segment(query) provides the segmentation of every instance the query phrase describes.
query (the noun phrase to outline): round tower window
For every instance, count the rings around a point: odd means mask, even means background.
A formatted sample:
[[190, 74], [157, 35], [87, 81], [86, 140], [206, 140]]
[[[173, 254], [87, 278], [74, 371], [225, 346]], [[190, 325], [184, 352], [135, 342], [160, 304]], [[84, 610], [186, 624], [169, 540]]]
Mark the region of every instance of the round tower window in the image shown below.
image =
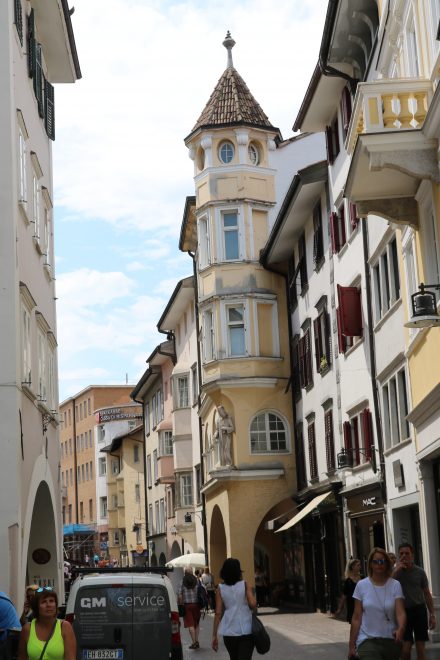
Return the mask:
[[225, 164], [229, 164], [233, 160], [235, 151], [234, 146], [231, 142], [227, 141], [220, 144], [219, 151], [219, 157], [221, 161]]
[[260, 154], [258, 146], [253, 142], [251, 142], [248, 147], [248, 152], [249, 160], [252, 165], [258, 165], [260, 161]]

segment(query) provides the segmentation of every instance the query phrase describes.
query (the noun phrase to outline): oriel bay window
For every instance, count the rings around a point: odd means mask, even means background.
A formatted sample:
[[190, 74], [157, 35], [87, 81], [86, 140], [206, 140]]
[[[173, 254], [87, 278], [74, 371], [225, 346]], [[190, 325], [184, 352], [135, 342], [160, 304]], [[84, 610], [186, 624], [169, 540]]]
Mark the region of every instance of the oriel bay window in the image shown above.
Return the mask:
[[221, 222], [223, 238], [223, 248], [225, 261], [236, 260], [240, 259], [239, 232], [239, 224], [237, 211], [224, 211], [221, 215]]
[[215, 350], [215, 338], [214, 317], [214, 313], [212, 308], [208, 308], [203, 313], [203, 357], [205, 362], [207, 362], [215, 359], [216, 355]]
[[339, 352], [344, 354], [363, 334], [363, 330], [361, 300], [361, 294], [360, 287], [355, 286], [347, 287], [343, 287], [338, 284], [337, 286], [339, 305], [336, 311], [338, 328]]
[[188, 375], [182, 375], [174, 377], [174, 387], [173, 389], [175, 401], [174, 402], [176, 408], [184, 408], [189, 406], [189, 388]]
[[198, 250], [199, 268], [201, 269], [207, 267], [210, 263], [211, 259], [210, 252], [209, 227], [208, 216], [204, 216], [199, 219], [198, 224]]

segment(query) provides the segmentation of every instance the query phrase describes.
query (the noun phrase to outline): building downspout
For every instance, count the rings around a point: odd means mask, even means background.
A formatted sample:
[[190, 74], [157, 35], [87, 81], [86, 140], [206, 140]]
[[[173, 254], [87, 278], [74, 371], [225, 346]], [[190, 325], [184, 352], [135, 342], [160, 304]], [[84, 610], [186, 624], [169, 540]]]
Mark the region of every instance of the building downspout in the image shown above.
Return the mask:
[[376, 372], [376, 360], [373, 327], [373, 322], [371, 292], [371, 281], [370, 270], [368, 261], [369, 257], [369, 251], [368, 228], [367, 219], [364, 217], [360, 219], [362, 227], [364, 262], [366, 289], [368, 330], [370, 350], [370, 369], [376, 433], [378, 448], [379, 458], [380, 476], [381, 480], [380, 484], [383, 501], [386, 505], [387, 497], [386, 484], [384, 470], [383, 439], [379, 405]]
[[148, 522], [148, 501], [147, 476], [146, 453], [145, 421], [144, 416], [144, 402], [137, 399], [132, 400], [141, 405], [142, 411], [142, 415], [143, 439], [143, 456], [144, 478], [144, 504], [145, 512], [144, 510], [145, 518], [145, 535], [148, 553], [147, 558], [147, 565], [150, 565], [150, 556], [148, 544], [149, 529]]
[[[195, 311], [197, 346], [197, 367], [198, 383], [197, 406], [197, 411], [199, 414], [200, 406], [200, 395], [202, 379], [200, 341], [199, 342], [200, 332], [200, 322], [198, 306], [198, 293], [197, 274], [195, 254], [189, 251], [188, 254], [191, 258], [193, 262], [193, 269], [195, 301]], [[205, 565], [209, 567], [208, 556], [208, 540], [207, 529], [206, 506], [205, 495], [201, 492], [202, 502], [202, 523], [204, 543], [205, 561]], [[198, 413], [199, 431], [200, 467], [201, 481], [201, 486], [205, 484], [203, 458], [203, 435], [202, 420]]]

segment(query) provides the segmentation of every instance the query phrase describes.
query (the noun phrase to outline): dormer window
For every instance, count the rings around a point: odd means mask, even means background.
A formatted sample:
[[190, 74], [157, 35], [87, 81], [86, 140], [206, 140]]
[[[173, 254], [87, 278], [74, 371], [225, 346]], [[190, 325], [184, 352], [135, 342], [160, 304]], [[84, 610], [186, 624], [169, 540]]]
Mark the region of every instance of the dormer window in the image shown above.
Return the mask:
[[235, 153], [234, 145], [229, 141], [225, 141], [220, 144], [219, 151], [219, 158], [221, 162], [225, 164], [229, 164], [233, 160]]
[[248, 147], [248, 154], [249, 160], [252, 165], [257, 166], [260, 162], [260, 154], [258, 146], [253, 142], [251, 142]]

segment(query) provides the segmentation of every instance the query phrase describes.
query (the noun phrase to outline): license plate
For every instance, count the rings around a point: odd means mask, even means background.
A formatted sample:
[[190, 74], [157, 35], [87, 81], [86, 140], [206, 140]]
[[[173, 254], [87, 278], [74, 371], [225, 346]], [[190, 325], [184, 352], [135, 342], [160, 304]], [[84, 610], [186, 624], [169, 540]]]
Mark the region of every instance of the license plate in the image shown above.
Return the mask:
[[83, 660], [99, 660], [110, 659], [123, 660], [124, 655], [123, 653], [123, 649], [96, 649], [94, 650], [83, 650]]

